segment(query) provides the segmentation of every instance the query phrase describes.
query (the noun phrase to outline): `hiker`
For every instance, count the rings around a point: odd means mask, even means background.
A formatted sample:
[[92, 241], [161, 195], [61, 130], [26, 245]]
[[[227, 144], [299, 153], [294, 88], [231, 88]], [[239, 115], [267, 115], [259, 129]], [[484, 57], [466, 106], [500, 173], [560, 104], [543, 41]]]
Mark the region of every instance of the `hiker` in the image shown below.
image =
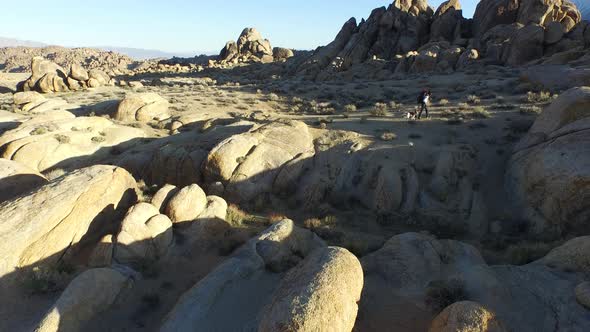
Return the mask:
[[418, 103], [420, 106], [420, 110], [418, 114], [417, 118], [420, 119], [423, 111], [425, 111], [425, 115], [427, 119], [429, 117], [428, 112], [427, 104], [430, 102], [431, 93], [428, 89], [424, 89], [420, 94], [417, 99]]

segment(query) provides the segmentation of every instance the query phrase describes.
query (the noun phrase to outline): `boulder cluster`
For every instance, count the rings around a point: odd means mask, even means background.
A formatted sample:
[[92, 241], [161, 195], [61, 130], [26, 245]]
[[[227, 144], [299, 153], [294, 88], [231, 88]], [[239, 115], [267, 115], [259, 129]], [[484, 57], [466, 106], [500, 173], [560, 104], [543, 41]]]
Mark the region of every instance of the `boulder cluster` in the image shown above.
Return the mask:
[[33, 57], [31, 67], [32, 74], [26, 81], [19, 83], [17, 90], [22, 91], [37, 91], [43, 93], [75, 91], [81, 90], [87, 88], [94, 88], [107, 85], [114, 85], [110, 76], [100, 69], [92, 69], [88, 71], [78, 64], [72, 64], [68, 72], [60, 66], [53, 62], [40, 57]]
[[254, 28], [245, 28], [240, 35], [237, 41], [229, 41], [221, 51], [218, 57], [217, 62], [213, 61], [209, 61], [209, 66], [220, 66], [232, 64], [251, 62], [270, 63], [270, 62], [284, 60], [293, 56], [293, 50], [278, 47], [272, 48], [269, 40], [262, 37], [260, 33]]
[[469, 64], [480, 60], [487, 64], [521, 65], [536, 59], [576, 48], [584, 48], [590, 45], [590, 30], [587, 22], [581, 20], [581, 15], [574, 4], [566, 0], [551, 1], [537, 0], [483, 0], [478, 3], [473, 19], [464, 19], [459, 0], [449, 0], [441, 4], [436, 11], [429, 7], [426, 0], [396, 0], [387, 8], [383, 7], [373, 10], [369, 18], [358, 23], [353, 18], [346, 22], [333, 42], [319, 49], [296, 69], [298, 75], [310, 78], [327, 79], [356, 65], [376, 60], [388, 61], [386, 68], [397, 73], [444, 72], [462, 68]]
[[139, 63], [128, 56], [115, 52], [89, 48], [69, 48], [57, 46], [48, 46], [46, 47], [8, 47], [0, 48], [0, 61], [3, 65], [0, 71], [7, 72], [18, 72], [20, 73], [31, 72], [31, 60], [35, 57], [49, 58], [63, 68], [68, 68], [74, 64], [82, 64], [85, 69], [99, 69], [106, 72], [110, 76], [122, 75], [130, 73], [132, 68]]

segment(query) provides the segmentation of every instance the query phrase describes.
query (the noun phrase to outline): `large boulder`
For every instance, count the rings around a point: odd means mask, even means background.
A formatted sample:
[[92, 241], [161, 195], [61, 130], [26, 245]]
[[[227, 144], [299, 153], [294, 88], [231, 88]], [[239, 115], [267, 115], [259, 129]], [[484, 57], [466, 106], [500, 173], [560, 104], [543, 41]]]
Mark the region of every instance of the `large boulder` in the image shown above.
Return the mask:
[[134, 121], [147, 122], [153, 120], [163, 120], [170, 117], [168, 110], [169, 102], [165, 99], [155, 93], [142, 93], [140, 94], [131, 94], [126, 96], [120, 103], [114, 117], [117, 121]]
[[73, 332], [78, 331], [82, 328], [83, 324], [102, 312], [107, 310], [115, 301], [120, 292], [130, 283], [129, 278], [112, 269], [106, 268], [99, 268], [85, 271], [74, 279], [63, 292], [55, 303], [44, 317], [35, 330], [37, 332]]
[[517, 30], [516, 32], [512, 37], [507, 53], [506, 64], [514, 66], [522, 65], [532, 60], [537, 59], [543, 56], [543, 50], [545, 35], [545, 31], [543, 27], [537, 24], [530, 24]]
[[98, 165], [78, 170], [59, 178], [37, 189], [29, 194], [0, 204], [0, 278], [20, 268], [28, 268], [32, 266], [45, 266], [53, 264], [64, 256], [64, 252], [74, 253], [77, 249], [80, 241], [96, 241], [114, 227], [113, 222], [119, 216], [121, 210], [125, 210], [135, 198], [136, 182], [128, 172], [121, 168]]
[[268, 306], [261, 315], [258, 331], [276, 331], [280, 330], [307, 331], [351, 331], [354, 325], [363, 283], [363, 271], [357, 258], [346, 249], [334, 247], [328, 247], [316, 250], [299, 265], [288, 272], [272, 296]]
[[68, 90], [66, 82], [67, 76], [66, 71], [61, 67], [53, 62], [42, 57], [33, 57], [31, 65], [32, 74], [27, 80], [22, 83], [22, 87], [24, 91], [36, 90], [43, 93], [54, 92], [60, 92]]
[[453, 304], [443, 310], [433, 321], [428, 331], [431, 332], [505, 332], [506, 330], [498, 320], [495, 314], [491, 312], [476, 302], [466, 301], [462, 301]]
[[0, 203], [9, 200], [26, 193], [47, 183], [47, 179], [38, 172], [26, 166], [14, 161], [2, 158], [0, 158]]
[[223, 141], [210, 151], [206, 159], [204, 166], [205, 177], [209, 183], [220, 181], [226, 183], [226, 193], [230, 199], [237, 202], [241, 201], [248, 202], [260, 194], [272, 192], [273, 182], [281, 167], [301, 153], [313, 151], [312, 137], [305, 123], [298, 121], [278, 121], [263, 126], [249, 132], [231, 137]]
[[[161, 331], [170, 331], [221, 330], [225, 331], [244, 330], [256, 330], [259, 325], [260, 313], [270, 301], [273, 293], [285, 276], [284, 272], [294, 267], [315, 250], [326, 245], [319, 238], [309, 231], [296, 227], [292, 221], [284, 220], [274, 225], [255, 238], [249, 241], [229, 258], [184, 294], [164, 320]], [[347, 275], [337, 276], [338, 280], [348, 280]], [[226, 318], [228, 311], [232, 313], [231, 319]], [[297, 288], [298, 291], [305, 292], [305, 288]], [[342, 265], [333, 263], [334, 267]]]
[[549, 1], [541, 0], [521, 0], [517, 22], [525, 25], [532, 23], [546, 26], [548, 24], [552, 22], [561, 22], [564, 26], [566, 32], [571, 30], [575, 24], [581, 21], [581, 14], [573, 4], [566, 0]]
[[80, 81], [87, 81], [90, 77], [88, 71], [87, 71], [79, 64], [72, 64], [71, 68], [70, 69], [70, 74], [69, 76], [75, 80]]
[[588, 231], [590, 216], [590, 157], [590, 138], [588, 134], [590, 110], [590, 87], [572, 88], [562, 94], [541, 113], [525, 137], [517, 143], [508, 165], [506, 183], [507, 189], [516, 204], [522, 208], [524, 219], [530, 221], [530, 232], [538, 234], [551, 230], [559, 233], [564, 231], [583, 232]]
[[168, 217], [159, 213], [158, 209], [154, 206], [148, 203], [139, 203], [130, 209], [121, 224], [121, 229], [116, 238], [116, 244], [114, 254], [115, 259], [119, 262], [123, 263], [144, 260], [154, 260], [165, 255], [173, 240], [172, 227], [172, 223]]
[[590, 275], [590, 236], [582, 236], [568, 241], [563, 245], [552, 250], [544, 257], [537, 261], [539, 263], [556, 268], [563, 271], [579, 271], [587, 275]]
[[205, 208], [194, 220], [183, 227], [178, 227], [178, 231], [184, 235], [188, 245], [198, 242], [215, 241], [224, 236], [231, 227], [230, 223], [226, 221], [228, 207], [227, 203], [223, 198], [216, 196], [207, 196], [207, 204]]
[[562, 0], [551, 1], [539, 0], [481, 0], [477, 6], [474, 16], [474, 31], [476, 37], [480, 37], [489, 30], [497, 25], [518, 23], [524, 25], [534, 24], [543, 26], [547, 26], [552, 22], [560, 22], [563, 26], [566, 32], [570, 31], [577, 23], [581, 21], [581, 14], [571, 2]]
[[196, 219], [199, 215], [207, 207], [207, 200], [204, 192], [198, 185], [194, 184], [179, 190], [168, 202], [165, 209], [166, 213], [174, 223], [190, 222]]
[[285, 60], [294, 56], [294, 54], [293, 50], [286, 48], [280, 47], [277, 47], [273, 48], [273, 56], [275, 60]]
[[460, 24], [463, 19], [461, 7], [459, 0], [449, 0], [442, 3], [436, 11], [433, 17], [433, 20], [430, 29], [430, 41], [446, 40], [450, 42], [456, 41], [454, 40], [461, 37], [457, 34], [457, 30], [461, 28]]

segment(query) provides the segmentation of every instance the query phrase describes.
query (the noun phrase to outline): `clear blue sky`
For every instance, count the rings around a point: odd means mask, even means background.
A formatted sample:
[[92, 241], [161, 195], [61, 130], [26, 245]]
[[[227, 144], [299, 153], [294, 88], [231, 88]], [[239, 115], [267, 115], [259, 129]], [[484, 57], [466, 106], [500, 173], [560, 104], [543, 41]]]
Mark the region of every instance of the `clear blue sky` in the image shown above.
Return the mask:
[[[273, 45], [301, 49], [312, 49], [330, 42], [347, 19], [354, 16], [358, 19], [368, 16], [373, 8], [389, 5], [393, 0], [255, 0], [251, 1], [239, 0], [93, 0], [89, 1], [77, 0], [10, 0], [1, 5], [0, 36], [67, 46], [112, 46], [156, 49], [174, 52], [219, 51], [228, 40], [236, 40], [243, 27], [256, 27]], [[463, 0], [464, 16], [471, 18], [478, 0]], [[429, 0], [430, 5], [435, 8], [444, 0]]]

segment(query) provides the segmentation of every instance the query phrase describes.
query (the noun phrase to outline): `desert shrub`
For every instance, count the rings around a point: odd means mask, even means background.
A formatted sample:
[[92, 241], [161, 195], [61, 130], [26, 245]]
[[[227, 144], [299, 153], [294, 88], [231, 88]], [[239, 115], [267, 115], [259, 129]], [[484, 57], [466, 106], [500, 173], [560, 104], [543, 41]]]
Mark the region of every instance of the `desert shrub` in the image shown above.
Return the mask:
[[305, 228], [309, 229], [313, 229], [318, 228], [322, 225], [322, 221], [320, 219], [316, 218], [309, 218], [311, 219], [306, 219], [303, 224]]
[[525, 102], [532, 103], [546, 103], [552, 100], [552, 96], [550, 92], [546, 91], [541, 91], [537, 93], [530, 91], [528, 91], [524, 99]]
[[381, 117], [386, 116], [387, 114], [387, 105], [384, 103], [375, 103], [375, 104], [371, 110], [369, 112], [372, 116]]
[[426, 292], [425, 303], [434, 313], [438, 313], [451, 304], [462, 301], [467, 300], [467, 295], [464, 289], [464, 284], [461, 280], [455, 279], [448, 280], [435, 280], [430, 282], [427, 287]]
[[65, 144], [70, 143], [71, 139], [70, 137], [62, 134], [57, 134], [53, 137], [61, 144]]
[[65, 170], [64, 170], [60, 168], [54, 168], [44, 173], [44, 176], [50, 181], [59, 177], [60, 177], [66, 173]]
[[399, 107], [398, 103], [397, 103], [394, 101], [390, 101], [388, 104], [389, 108], [392, 110], [394, 110], [398, 108]]
[[103, 136], [95, 136], [91, 138], [91, 141], [95, 143], [100, 143], [106, 141], [106, 138]]
[[449, 104], [449, 100], [447, 99], [443, 99], [439, 100], [439, 105], [441, 106], [445, 106]]
[[286, 216], [282, 214], [276, 213], [270, 213], [267, 218], [270, 224], [274, 224], [289, 218]]
[[490, 112], [485, 109], [484, 107], [478, 106], [476, 107], [475, 107], [470, 111], [469, 115], [474, 118], [490, 118], [491, 116]]
[[466, 109], [470, 107], [468, 103], [464, 103], [465, 102], [461, 103], [458, 103], [457, 106], [462, 109]]
[[233, 204], [230, 204], [227, 209], [226, 218], [227, 222], [231, 225], [236, 226], [240, 226], [246, 223], [250, 220], [251, 220], [251, 216], [246, 212], [240, 209], [237, 205]]
[[468, 103], [473, 104], [479, 104], [481, 101], [479, 97], [475, 95], [468, 95], [467, 98]]
[[71, 275], [75, 270], [70, 266], [62, 263], [57, 266], [52, 268], [34, 267], [23, 279], [23, 286], [26, 291], [27, 292], [33, 295], [47, 294], [63, 290], [66, 287]]
[[48, 131], [49, 130], [45, 127], [41, 126], [42, 127], [38, 127], [29, 133], [31, 134], [29, 135], [42, 135], [47, 133]]
[[299, 104], [303, 103], [303, 99], [299, 97], [292, 97], [291, 102], [295, 104]]
[[344, 106], [344, 111], [349, 113], [353, 112], [356, 112], [357, 110], [357, 109], [356, 105], [352, 104], [348, 104]]
[[380, 135], [380, 139], [384, 141], [391, 141], [397, 139], [397, 135], [394, 133], [389, 132], [385, 132]]
[[277, 101], [281, 98], [277, 95], [278, 94], [272, 93], [268, 95], [268, 100], [271, 101]]
[[536, 115], [540, 114], [542, 110], [541, 108], [537, 106], [532, 105], [530, 106], [522, 106], [520, 109], [520, 114], [527, 115]]

